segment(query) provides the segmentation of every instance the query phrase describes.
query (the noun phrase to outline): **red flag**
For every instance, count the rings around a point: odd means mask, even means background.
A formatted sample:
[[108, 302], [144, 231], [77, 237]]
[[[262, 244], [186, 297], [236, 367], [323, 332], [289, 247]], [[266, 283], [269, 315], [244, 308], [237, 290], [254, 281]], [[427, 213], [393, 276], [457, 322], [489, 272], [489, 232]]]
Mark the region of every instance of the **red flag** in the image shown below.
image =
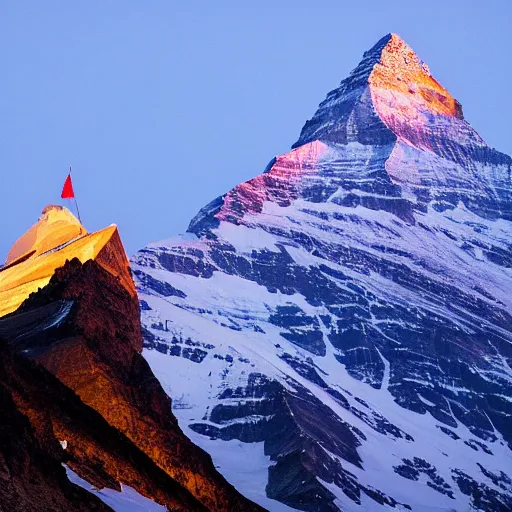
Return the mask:
[[61, 195], [61, 198], [66, 199], [75, 198], [72, 183], [71, 176], [72, 175], [68, 174], [63, 187]]

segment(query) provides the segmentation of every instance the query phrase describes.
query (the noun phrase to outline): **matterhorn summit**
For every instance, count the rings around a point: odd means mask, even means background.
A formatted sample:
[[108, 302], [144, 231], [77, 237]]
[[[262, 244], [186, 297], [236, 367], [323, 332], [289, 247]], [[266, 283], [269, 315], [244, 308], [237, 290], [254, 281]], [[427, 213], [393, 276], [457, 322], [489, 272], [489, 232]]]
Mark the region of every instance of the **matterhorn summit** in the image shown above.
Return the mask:
[[[341, 83], [340, 87], [330, 92], [312, 119], [306, 123], [296, 146], [318, 139], [342, 143], [349, 141], [376, 141], [380, 133], [381, 141], [399, 139], [419, 144], [422, 137], [426, 139], [427, 135], [434, 136], [436, 126], [441, 126], [443, 123], [461, 127], [464, 123], [461, 106], [442, 85], [433, 78], [428, 67], [400, 37], [394, 34], [389, 34], [382, 39], [370, 50], [364, 54], [364, 58], [348, 78]], [[470, 130], [477, 140], [481, 141], [474, 132]]]
[[132, 267], [141, 300], [145, 358], [172, 400], [174, 413], [187, 436], [210, 453], [220, 472], [243, 494], [271, 511], [390, 511], [508, 511], [512, 509], [512, 258], [511, 158], [488, 146], [464, 118], [460, 103], [437, 81], [428, 67], [403, 40], [391, 33], [379, 41], [341, 84], [327, 95], [288, 153], [274, 157], [264, 171], [203, 207], [190, 223], [188, 236], [150, 244], [133, 258]]

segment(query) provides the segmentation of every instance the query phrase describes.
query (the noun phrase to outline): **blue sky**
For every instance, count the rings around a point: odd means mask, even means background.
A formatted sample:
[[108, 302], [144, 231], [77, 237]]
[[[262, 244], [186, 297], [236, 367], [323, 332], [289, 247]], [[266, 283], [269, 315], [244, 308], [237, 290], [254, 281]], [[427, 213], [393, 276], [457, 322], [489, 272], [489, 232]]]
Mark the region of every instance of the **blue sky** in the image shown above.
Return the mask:
[[512, 81], [512, 2], [500, 0], [388, 1], [304, 1], [244, 2], [103, 1], [3, 0], [0, 5], [0, 60], [2, 75], [0, 83], [0, 195], [4, 213], [0, 218], [0, 260], [4, 259], [12, 242], [35, 221], [46, 203], [62, 202], [59, 195], [69, 165], [73, 165], [75, 186], [84, 225], [91, 231], [117, 222], [129, 255], [148, 243], [185, 231], [189, 221], [203, 205], [240, 182], [259, 174], [274, 155], [286, 152], [325, 95], [356, 66], [364, 52], [386, 33], [395, 32], [403, 37], [429, 65], [434, 76], [463, 104], [465, 116], [490, 145], [511, 155]]

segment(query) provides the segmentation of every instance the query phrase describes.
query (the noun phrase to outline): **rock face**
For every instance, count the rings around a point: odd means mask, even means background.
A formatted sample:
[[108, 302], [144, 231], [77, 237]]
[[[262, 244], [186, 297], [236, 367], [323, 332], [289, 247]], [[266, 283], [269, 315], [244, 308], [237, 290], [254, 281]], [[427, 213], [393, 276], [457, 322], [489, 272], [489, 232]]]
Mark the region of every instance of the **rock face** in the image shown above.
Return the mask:
[[129, 270], [127, 258], [115, 225], [93, 233], [88, 234], [68, 210], [58, 206], [50, 205], [44, 209], [39, 222], [27, 231], [14, 245], [8, 254], [12, 259], [7, 261], [0, 273], [0, 317], [16, 310], [29, 295], [48, 284], [56, 269], [64, 265], [66, 261], [76, 258], [83, 263], [92, 259], [99, 265], [117, 278], [133, 298], [137, 295]]
[[[0, 341], [0, 404], [2, 415], [0, 422], [0, 477], [2, 484], [0, 488], [0, 508], [1, 512], [22, 511], [104, 511], [111, 510], [98, 499], [70, 482], [62, 465], [68, 458], [51, 432], [51, 423], [48, 412], [41, 406], [43, 401], [40, 389], [62, 390], [58, 382], [26, 361], [18, 358], [8, 351], [5, 342]], [[37, 410], [39, 417], [35, 428], [20, 410], [24, 405]], [[60, 406], [54, 407], [60, 411]]]
[[146, 246], [131, 261], [141, 299], [145, 356], [161, 383], [171, 396], [180, 425], [191, 439], [209, 451], [222, 473], [244, 494], [272, 510], [469, 510], [504, 511], [512, 509], [512, 332], [512, 237], [511, 158], [489, 147], [464, 119], [460, 104], [433, 78], [427, 65], [396, 35], [387, 35], [372, 48], [346, 80], [328, 94], [290, 152], [275, 158], [261, 175], [239, 185], [201, 210], [191, 223], [186, 236]]
[[[121, 485], [129, 486], [140, 499], [145, 496], [170, 510], [255, 511], [261, 509], [242, 497], [215, 469], [209, 456], [190, 442], [180, 429], [171, 410], [171, 403], [143, 357], [139, 306], [125, 253], [116, 227], [64, 241], [48, 227], [44, 240], [59, 239], [59, 246], [40, 252], [38, 243], [32, 244], [36, 251], [0, 271], [0, 281], [10, 284], [11, 293], [21, 305], [13, 312], [0, 318], [0, 330], [3, 370], [0, 377], [0, 396], [12, 408], [12, 419], [25, 427], [17, 445], [27, 461], [17, 475], [10, 470], [17, 467], [7, 459], [5, 480], [13, 487], [12, 500], [0, 497], [0, 504], [8, 510], [111, 510], [103, 502], [70, 482], [61, 463], [65, 463], [75, 482], [80, 477], [98, 489], [106, 488], [121, 491]], [[29, 496], [33, 479], [41, 479], [40, 485], [49, 502], [38, 502], [37, 495]], [[49, 473], [26, 470], [32, 460], [51, 469]], [[29, 295], [26, 291], [34, 288], [32, 276], [38, 282], [47, 280], [47, 284]], [[0, 428], [11, 428], [8, 417], [0, 420]], [[11, 441], [0, 447], [7, 455]], [[23, 498], [16, 506], [17, 495]]]
[[48, 205], [43, 211], [37, 223], [33, 226], [17, 240], [10, 250], [7, 257], [6, 265], [10, 265], [16, 261], [42, 254], [88, 233], [85, 229], [69, 210], [58, 205]]

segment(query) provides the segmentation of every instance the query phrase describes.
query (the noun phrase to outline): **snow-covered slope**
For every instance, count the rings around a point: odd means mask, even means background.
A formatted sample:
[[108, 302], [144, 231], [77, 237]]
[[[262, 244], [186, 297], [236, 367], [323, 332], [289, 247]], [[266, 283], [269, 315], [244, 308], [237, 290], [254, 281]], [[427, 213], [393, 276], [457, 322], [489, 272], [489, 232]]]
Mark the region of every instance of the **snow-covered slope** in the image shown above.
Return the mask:
[[130, 487], [121, 485], [121, 491], [117, 491], [112, 489], [107, 488], [99, 490], [79, 476], [65, 465], [66, 473], [70, 481], [82, 488], [95, 495], [115, 512], [168, 512], [168, 509], [141, 495], [136, 491]]
[[250, 498], [271, 510], [469, 510], [505, 511], [512, 509], [512, 318], [512, 239], [511, 158], [489, 147], [463, 118], [461, 105], [433, 78], [428, 68], [397, 35], [388, 35], [373, 47], [347, 79], [324, 100], [290, 152], [272, 160], [264, 173], [238, 186], [202, 209], [192, 221], [186, 236], [148, 245], [133, 258], [132, 265], [140, 295], [145, 339], [145, 357], [171, 397], [180, 425], [193, 441], [208, 451], [225, 477]]

